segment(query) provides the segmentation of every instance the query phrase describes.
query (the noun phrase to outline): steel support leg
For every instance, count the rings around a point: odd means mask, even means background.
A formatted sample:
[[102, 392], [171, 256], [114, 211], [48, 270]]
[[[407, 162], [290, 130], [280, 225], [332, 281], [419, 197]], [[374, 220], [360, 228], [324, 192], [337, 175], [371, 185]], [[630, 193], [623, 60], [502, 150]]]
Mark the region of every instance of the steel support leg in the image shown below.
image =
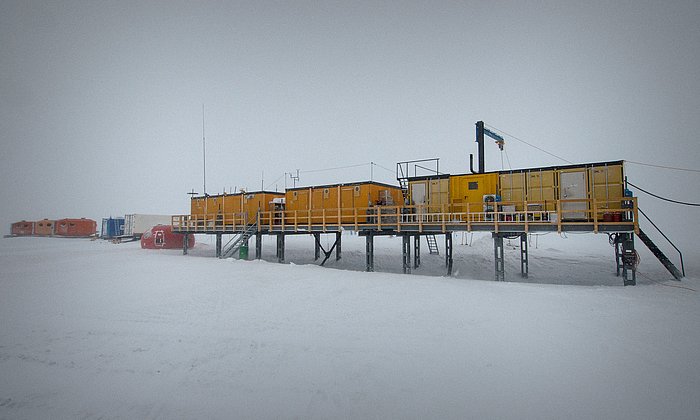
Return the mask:
[[256, 233], [256, 245], [255, 258], [259, 260], [262, 256], [262, 234], [260, 233]]
[[402, 246], [403, 274], [411, 274], [411, 258], [410, 235], [404, 234], [402, 237]]
[[621, 233], [622, 255], [623, 269], [622, 267], [623, 279], [623, 283], [625, 286], [632, 285], [636, 285], [636, 262], [637, 258], [634, 246], [634, 233]]
[[453, 240], [452, 233], [446, 233], [445, 238], [445, 253], [447, 273], [448, 277], [452, 275], [453, 259]]
[[621, 274], [621, 271], [623, 267], [622, 260], [622, 245], [620, 240], [621, 238], [620, 234], [616, 234], [614, 244], [615, 257], [616, 267], [616, 275], [618, 278]]
[[373, 235], [369, 232], [366, 237], [366, 272], [374, 272], [374, 252]]
[[320, 257], [320, 233], [315, 233], [313, 234], [314, 238], [314, 259], [315, 261], [319, 259]]
[[340, 260], [341, 258], [341, 244], [342, 232], [337, 232], [336, 235], [336, 261]]
[[221, 257], [222, 249], [222, 234], [216, 234], [216, 257], [219, 258]]
[[420, 267], [421, 262], [420, 257], [420, 235], [415, 235], [414, 238], [414, 263], [413, 268], [415, 269], [419, 267]]
[[521, 267], [521, 276], [524, 278], [528, 278], [529, 269], [528, 265], [529, 263], [528, 248], [527, 233], [523, 233], [520, 235], [520, 239]]
[[188, 234], [185, 234], [183, 238], [183, 255], [187, 255], [188, 253], [188, 241], [189, 237]]
[[500, 234], [493, 233], [494, 246], [495, 266], [495, 281], [505, 281], [504, 259], [504, 255], [503, 238]]
[[279, 263], [283, 263], [285, 259], [284, 252], [285, 254], [285, 235], [283, 234], [278, 234], [277, 237], [277, 258]]

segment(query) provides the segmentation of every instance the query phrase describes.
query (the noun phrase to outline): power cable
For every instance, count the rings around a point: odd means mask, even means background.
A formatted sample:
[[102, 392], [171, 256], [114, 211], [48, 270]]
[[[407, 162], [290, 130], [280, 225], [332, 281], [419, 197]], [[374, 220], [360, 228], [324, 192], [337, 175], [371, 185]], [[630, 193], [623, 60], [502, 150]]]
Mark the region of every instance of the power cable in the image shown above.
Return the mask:
[[676, 167], [660, 165], [646, 163], [633, 161], [629, 160], [625, 160], [626, 163], [636, 164], [637, 165], [646, 166], [665, 169], [683, 171], [691, 172], [700, 173], [700, 170], [694, 169]]
[[700, 203], [692, 203], [684, 202], [667, 198], [658, 195], [650, 192], [628, 181], [627, 183], [637, 189], [645, 193], [661, 200], [683, 205], [700, 207]]
[[551, 156], [564, 161], [570, 164], [575, 164], [570, 161], [552, 153], [545, 150], [528, 142], [517, 137], [502, 130], [487, 124], [483, 124], [486, 126], [501, 133], [525, 144], [538, 150]]
[[320, 169], [311, 170], [299, 171], [299, 173], [312, 173], [328, 171], [352, 168], [366, 166], [371, 164], [368, 162], [366, 163], [351, 165], [336, 167]]

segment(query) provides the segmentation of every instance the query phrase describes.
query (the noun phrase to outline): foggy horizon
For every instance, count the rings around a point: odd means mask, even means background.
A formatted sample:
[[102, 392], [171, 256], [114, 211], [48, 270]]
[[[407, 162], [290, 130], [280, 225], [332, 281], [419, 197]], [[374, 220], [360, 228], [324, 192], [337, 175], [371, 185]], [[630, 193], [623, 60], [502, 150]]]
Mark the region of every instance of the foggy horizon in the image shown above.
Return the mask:
[[[207, 194], [236, 188], [282, 190], [293, 182], [283, 173], [301, 171], [300, 185], [328, 184], [363, 180], [396, 183], [393, 171], [398, 161], [439, 157], [442, 173], [469, 173], [469, 153], [475, 154], [474, 125], [478, 120], [573, 163], [627, 160], [626, 173], [641, 188], [678, 200], [700, 203], [698, 145], [700, 98], [700, 5], [697, 1], [647, 2], [459, 2], [230, 2], [212, 3], [178, 2], [1, 1], [0, 6], [0, 98], [2, 152], [2, 231], [8, 234], [13, 221], [71, 217], [100, 218], [135, 213], [186, 214], [189, 210], [189, 191], [203, 193], [202, 105], [205, 109]], [[686, 246], [699, 232], [696, 208], [673, 206], [636, 191], [641, 208]], [[486, 170], [562, 165], [567, 163], [508, 136], [504, 158], [490, 141], [486, 146]], [[695, 170], [679, 171], [637, 164], [632, 162]], [[356, 166], [331, 172], [320, 169]]]

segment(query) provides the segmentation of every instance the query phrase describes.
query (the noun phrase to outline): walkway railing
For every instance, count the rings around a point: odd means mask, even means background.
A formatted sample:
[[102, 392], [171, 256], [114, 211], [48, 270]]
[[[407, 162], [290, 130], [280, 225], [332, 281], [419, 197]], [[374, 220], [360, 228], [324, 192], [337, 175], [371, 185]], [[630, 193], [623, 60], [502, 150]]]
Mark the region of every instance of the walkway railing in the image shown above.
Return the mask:
[[[394, 230], [398, 232], [404, 229], [421, 232], [425, 229], [432, 232], [454, 230], [491, 230], [496, 232], [507, 227], [516, 227], [525, 232], [532, 230], [565, 230], [573, 226], [596, 232], [609, 226], [621, 227], [638, 232], [638, 212], [636, 196], [618, 200], [594, 200], [590, 199], [511, 202], [502, 202], [401, 206], [381, 206], [346, 208], [333, 208], [302, 210], [259, 211], [257, 221], [258, 231], [298, 231], [351, 229], [356, 230]], [[245, 213], [233, 214], [181, 215], [171, 217], [174, 231], [210, 233], [238, 232], [254, 221], [248, 221]]]

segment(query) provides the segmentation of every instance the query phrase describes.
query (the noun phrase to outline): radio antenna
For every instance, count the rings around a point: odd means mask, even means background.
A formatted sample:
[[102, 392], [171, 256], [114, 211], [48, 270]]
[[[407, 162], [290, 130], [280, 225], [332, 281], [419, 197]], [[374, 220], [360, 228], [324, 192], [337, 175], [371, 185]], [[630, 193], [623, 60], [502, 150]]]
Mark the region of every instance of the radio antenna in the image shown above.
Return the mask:
[[203, 187], [204, 195], [206, 195], [206, 155], [205, 132], [205, 107], [203, 103], [202, 105], [202, 133], [203, 155]]

